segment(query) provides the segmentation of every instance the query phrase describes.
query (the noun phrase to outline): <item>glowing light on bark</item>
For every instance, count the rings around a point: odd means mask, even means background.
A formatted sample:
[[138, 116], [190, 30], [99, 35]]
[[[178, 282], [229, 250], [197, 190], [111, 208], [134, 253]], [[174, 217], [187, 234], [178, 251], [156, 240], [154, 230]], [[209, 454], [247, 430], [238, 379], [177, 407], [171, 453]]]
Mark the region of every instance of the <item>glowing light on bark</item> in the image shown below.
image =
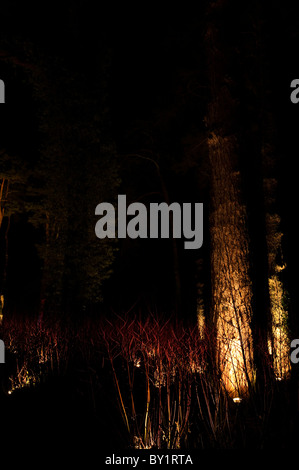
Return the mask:
[[291, 369], [290, 364], [290, 341], [288, 323], [288, 309], [286, 292], [283, 281], [283, 272], [286, 267], [283, 258], [283, 253], [282, 242], [283, 234], [281, 230], [281, 217], [277, 212], [278, 206], [277, 202], [278, 198], [278, 182], [275, 175], [279, 173], [275, 163], [276, 149], [271, 143], [273, 140], [272, 130], [265, 141], [262, 150], [262, 154], [264, 169], [263, 189], [264, 193], [265, 217], [266, 235], [268, 263], [268, 288], [270, 304], [270, 318], [268, 332], [268, 349], [271, 356], [272, 354], [272, 364], [276, 380], [283, 380], [289, 378]]
[[[248, 392], [249, 384], [253, 379], [252, 359], [252, 335], [246, 308], [242, 303], [242, 296], [238, 290], [234, 290], [234, 297], [227, 291], [223, 293], [223, 300], [218, 310], [217, 333], [218, 362], [222, 376], [222, 382], [226, 390], [233, 399], [246, 396]], [[223, 301], [226, 293], [227, 301]]]
[[[283, 301], [284, 293], [283, 284], [279, 279], [277, 273], [269, 278], [269, 287], [271, 310], [271, 329], [272, 337], [268, 344], [270, 354], [272, 354], [273, 360], [273, 366], [276, 379], [281, 380], [289, 378], [291, 369], [290, 364], [290, 341], [287, 324], [288, 314], [287, 310], [284, 307], [284, 299]], [[280, 268], [281, 271], [284, 268]]]
[[222, 138], [218, 135], [212, 134], [209, 140], [209, 149], [211, 162], [213, 183], [213, 205], [214, 209], [211, 215], [211, 235], [212, 255], [211, 259], [212, 273], [212, 293], [213, 303], [212, 308], [216, 330], [217, 361], [224, 387], [232, 398], [241, 398], [247, 395], [251, 383], [254, 379], [252, 333], [251, 329], [252, 309], [252, 289], [249, 274], [249, 251], [246, 224], [246, 214], [245, 207], [240, 203], [239, 184], [239, 174], [233, 170], [232, 161], [234, 161], [235, 147], [234, 139], [229, 137]]
[[198, 309], [197, 314], [197, 324], [200, 337], [202, 339], [204, 338], [205, 324], [205, 320], [204, 311], [200, 309]]
[[222, 375], [222, 381], [226, 390], [235, 401], [247, 395], [249, 383], [253, 378], [251, 365], [252, 363], [251, 351], [252, 347], [251, 335], [251, 331], [249, 327], [246, 323], [242, 325], [238, 325], [241, 321], [241, 316], [232, 311], [229, 314], [226, 310], [225, 317], [219, 317], [217, 324], [218, 336], [217, 334], [218, 350], [218, 357], [219, 365]]

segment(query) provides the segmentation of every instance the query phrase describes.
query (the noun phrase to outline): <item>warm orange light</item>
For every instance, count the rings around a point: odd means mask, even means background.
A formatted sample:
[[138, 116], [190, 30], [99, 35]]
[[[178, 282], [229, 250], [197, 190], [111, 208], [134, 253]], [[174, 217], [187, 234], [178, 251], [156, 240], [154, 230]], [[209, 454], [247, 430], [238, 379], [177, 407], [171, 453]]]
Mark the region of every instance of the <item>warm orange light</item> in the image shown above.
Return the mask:
[[242, 315], [240, 311], [231, 308], [224, 311], [223, 315], [219, 317], [217, 324], [218, 360], [223, 385], [228, 393], [233, 399], [246, 396], [248, 392], [249, 384], [253, 379], [252, 358], [252, 346], [251, 329], [247, 320]]
[[[272, 337], [268, 344], [270, 354], [272, 354], [273, 360], [273, 366], [276, 379], [281, 380], [289, 378], [291, 369], [289, 356], [290, 352], [290, 339], [289, 339], [287, 323], [288, 317], [288, 313], [284, 306], [283, 297], [284, 293], [283, 284], [279, 279], [277, 274], [274, 274], [269, 280], [269, 289], [271, 308], [271, 329]], [[279, 267], [281, 271], [283, 268]]]

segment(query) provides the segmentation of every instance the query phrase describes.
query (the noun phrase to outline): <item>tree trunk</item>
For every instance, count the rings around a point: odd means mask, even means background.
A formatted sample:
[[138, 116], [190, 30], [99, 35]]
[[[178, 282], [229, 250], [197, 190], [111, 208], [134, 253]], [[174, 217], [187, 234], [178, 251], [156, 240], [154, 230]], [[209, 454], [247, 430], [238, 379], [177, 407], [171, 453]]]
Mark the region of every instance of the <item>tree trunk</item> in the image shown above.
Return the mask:
[[274, 147], [269, 144], [265, 144], [262, 150], [263, 161], [264, 165], [264, 192], [266, 215], [266, 234], [268, 261], [268, 281], [270, 304], [270, 324], [268, 342], [269, 353], [272, 355], [274, 373], [277, 380], [286, 379], [290, 377], [291, 367], [290, 363], [289, 350], [290, 347], [288, 306], [286, 301], [287, 295], [284, 285], [284, 281], [283, 276], [286, 265], [283, 258], [281, 238], [284, 236], [280, 230], [280, 218], [275, 207], [276, 203], [276, 193], [277, 181], [271, 172], [273, 171], [274, 161], [273, 156], [275, 153]]
[[210, 82], [210, 100], [207, 112], [206, 123], [209, 133], [208, 146], [211, 176], [211, 195], [212, 205], [210, 213], [212, 314], [216, 331], [217, 363], [220, 369], [223, 385], [232, 398], [242, 397], [247, 394], [253, 377], [253, 350], [251, 325], [252, 315], [252, 289], [249, 272], [249, 245], [247, 232], [246, 211], [241, 201], [240, 186], [240, 178], [238, 170], [238, 147], [235, 132], [235, 116], [236, 106], [231, 94], [227, 77], [230, 71], [226, 63], [231, 52], [227, 50], [217, 28], [217, 15], [222, 15], [225, 2], [220, 0], [211, 7], [211, 20], [208, 24], [205, 39], [208, 67], [208, 78]]

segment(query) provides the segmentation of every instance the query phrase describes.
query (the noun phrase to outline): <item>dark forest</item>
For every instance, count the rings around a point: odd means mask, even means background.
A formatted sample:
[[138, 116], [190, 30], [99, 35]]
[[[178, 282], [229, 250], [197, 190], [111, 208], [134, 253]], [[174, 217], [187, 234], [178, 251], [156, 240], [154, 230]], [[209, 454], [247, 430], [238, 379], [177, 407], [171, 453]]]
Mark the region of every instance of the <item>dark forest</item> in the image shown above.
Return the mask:
[[[11, 1], [1, 7], [0, 78], [5, 86], [5, 101], [0, 108], [1, 141], [0, 148], [0, 336], [5, 347], [5, 362], [0, 364], [2, 437], [13, 434], [16, 440], [51, 447], [67, 439], [82, 450], [104, 456], [157, 451], [191, 454], [212, 450], [291, 450], [297, 444], [299, 417], [299, 363], [290, 343], [299, 336], [298, 297], [297, 170], [299, 106], [290, 100], [292, 80], [298, 78], [299, 9], [294, 2], [236, 2], [232, 0], [205, 1], [176, 7], [105, 5], [77, 0], [56, 6], [42, 2], [35, 6]], [[118, 195], [126, 195], [127, 204], [203, 204], [203, 245], [197, 249], [185, 249], [183, 238], [98, 238], [95, 233], [97, 204], [107, 202], [117, 207]]]

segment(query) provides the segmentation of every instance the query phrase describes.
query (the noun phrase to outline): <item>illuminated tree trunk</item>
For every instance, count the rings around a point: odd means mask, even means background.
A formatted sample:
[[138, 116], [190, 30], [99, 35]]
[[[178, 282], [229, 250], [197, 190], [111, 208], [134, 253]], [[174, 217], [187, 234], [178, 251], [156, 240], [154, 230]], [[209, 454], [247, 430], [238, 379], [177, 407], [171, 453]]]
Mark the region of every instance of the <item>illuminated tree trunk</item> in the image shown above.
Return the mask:
[[274, 373], [277, 380], [289, 378], [291, 369], [290, 364], [290, 341], [288, 323], [288, 312], [287, 297], [283, 280], [283, 273], [286, 267], [283, 259], [281, 241], [283, 235], [280, 229], [280, 218], [275, 208], [277, 181], [273, 174], [273, 166], [274, 164], [273, 155], [275, 151], [272, 145], [266, 143], [262, 150], [264, 165], [264, 180], [263, 182], [266, 214], [266, 233], [268, 257], [268, 280], [270, 304], [270, 324], [268, 342], [269, 351], [272, 357]]
[[263, 187], [267, 261], [267, 277], [270, 315], [267, 316], [267, 330], [268, 350], [272, 358], [273, 371], [277, 380], [289, 379], [291, 370], [290, 359], [290, 343], [288, 297], [284, 284], [285, 275], [287, 266], [283, 259], [281, 223], [278, 207], [278, 196], [277, 192], [278, 182], [277, 175], [278, 169], [275, 163], [278, 161], [276, 148], [277, 136], [280, 130], [273, 111], [273, 104], [276, 98], [276, 87], [273, 82], [271, 70], [271, 61], [268, 56], [273, 47], [272, 37], [268, 39], [271, 45], [267, 45], [266, 13], [263, 9], [261, 3], [256, 4], [256, 18], [253, 38], [256, 45], [257, 84], [252, 82], [252, 89], [260, 89], [259, 105], [260, 123], [259, 130], [261, 134], [261, 157], [263, 173]]
[[236, 107], [229, 88], [229, 83], [225, 78], [228, 73], [227, 61], [228, 51], [219, 36], [217, 25], [216, 13], [221, 15], [226, 2], [218, 1], [211, 8], [212, 17], [208, 24], [205, 38], [208, 66], [208, 77], [210, 81], [210, 100], [207, 113], [206, 122], [209, 133], [208, 146], [211, 171], [211, 192], [212, 206], [210, 210], [212, 313], [216, 329], [217, 361], [220, 370], [223, 385], [232, 398], [240, 398], [247, 394], [253, 378], [253, 351], [251, 326], [252, 314], [252, 290], [249, 273], [249, 254], [245, 207], [241, 204], [240, 189], [240, 179], [238, 169], [238, 151], [237, 140], [234, 133]]

